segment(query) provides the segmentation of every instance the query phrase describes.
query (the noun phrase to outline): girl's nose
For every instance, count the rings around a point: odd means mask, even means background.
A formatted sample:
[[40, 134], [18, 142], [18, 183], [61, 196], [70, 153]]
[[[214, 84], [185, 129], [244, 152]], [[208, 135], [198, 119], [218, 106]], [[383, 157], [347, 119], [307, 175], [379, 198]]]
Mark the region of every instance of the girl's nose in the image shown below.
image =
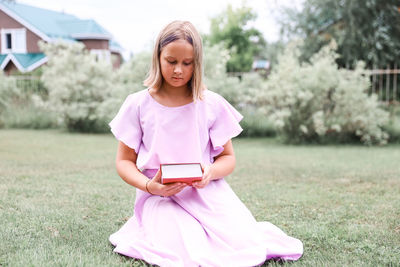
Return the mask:
[[177, 73], [182, 73], [182, 69], [180, 65], [178, 64], [177, 64], [174, 69], [174, 72]]

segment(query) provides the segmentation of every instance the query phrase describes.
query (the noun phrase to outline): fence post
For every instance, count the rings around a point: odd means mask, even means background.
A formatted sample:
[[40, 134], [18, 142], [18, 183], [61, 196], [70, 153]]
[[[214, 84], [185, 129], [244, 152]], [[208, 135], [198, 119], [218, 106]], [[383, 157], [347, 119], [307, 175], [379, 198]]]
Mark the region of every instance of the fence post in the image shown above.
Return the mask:
[[388, 106], [389, 104], [390, 98], [390, 94], [389, 90], [390, 86], [390, 69], [389, 65], [387, 65], [386, 72], [386, 99], [385, 99]]
[[[393, 76], [393, 100], [395, 104], [397, 101], [397, 63], [395, 63], [394, 66], [394, 71], [395, 69]], [[400, 97], [399, 100], [400, 102]]]
[[383, 75], [379, 75], [379, 85], [378, 98], [381, 102], [383, 99], [382, 95], [383, 95], [382, 91], [383, 83]]
[[372, 85], [372, 89], [371, 94], [377, 93], [376, 92], [376, 87], [375, 89], [376, 85], [376, 73], [375, 75], [374, 71], [376, 68], [375, 64], [373, 67], [373, 70], [371, 71], [372, 77], [372, 82], [373, 80]]

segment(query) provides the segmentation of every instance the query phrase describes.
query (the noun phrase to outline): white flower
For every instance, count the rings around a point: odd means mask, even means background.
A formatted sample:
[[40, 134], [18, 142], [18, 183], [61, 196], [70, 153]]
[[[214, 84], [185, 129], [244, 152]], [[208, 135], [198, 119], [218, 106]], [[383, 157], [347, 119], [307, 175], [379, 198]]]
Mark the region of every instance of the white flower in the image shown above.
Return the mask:
[[299, 130], [305, 134], [309, 133], [308, 132], [308, 130], [306, 126], [304, 125], [300, 125], [299, 129], [301, 129]]

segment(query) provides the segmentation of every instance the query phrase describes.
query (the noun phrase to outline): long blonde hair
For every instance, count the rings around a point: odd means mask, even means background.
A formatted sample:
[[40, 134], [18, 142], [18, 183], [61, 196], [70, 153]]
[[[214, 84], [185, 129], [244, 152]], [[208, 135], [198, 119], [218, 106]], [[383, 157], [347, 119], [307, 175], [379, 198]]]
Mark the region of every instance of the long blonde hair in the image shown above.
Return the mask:
[[190, 21], [173, 21], [166, 26], [158, 35], [154, 48], [151, 67], [147, 77], [144, 81], [145, 86], [153, 88], [157, 90], [160, 89], [164, 81], [161, 71], [160, 62], [160, 55], [163, 48], [170, 43], [180, 39], [185, 40], [193, 46], [194, 56], [194, 61], [193, 59], [194, 67], [192, 77], [188, 84], [193, 96], [194, 101], [202, 99], [203, 94], [203, 90], [205, 90], [205, 86], [203, 83], [202, 58], [203, 60], [202, 41], [200, 35]]

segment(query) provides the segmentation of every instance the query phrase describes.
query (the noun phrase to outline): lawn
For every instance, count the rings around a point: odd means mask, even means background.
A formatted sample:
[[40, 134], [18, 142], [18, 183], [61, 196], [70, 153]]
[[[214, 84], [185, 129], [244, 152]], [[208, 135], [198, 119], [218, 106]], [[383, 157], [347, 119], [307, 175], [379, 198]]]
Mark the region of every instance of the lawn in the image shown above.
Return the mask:
[[[290, 266], [400, 266], [400, 145], [380, 147], [367, 147], [354, 145], [342, 146], [291, 146], [279, 144], [275, 139], [235, 139], [234, 143], [237, 160], [237, 169], [227, 180], [238, 195], [259, 221], [267, 220], [275, 224], [290, 235], [297, 237], [304, 242], [304, 257]], [[119, 228], [133, 212], [134, 189], [123, 182], [115, 172], [114, 163], [117, 141], [110, 135], [69, 134], [60, 131], [0, 130], [0, 266], [144, 266], [143, 262], [133, 260], [113, 253], [107, 237]], [[281, 266], [281, 263], [269, 262], [266, 266]]]

